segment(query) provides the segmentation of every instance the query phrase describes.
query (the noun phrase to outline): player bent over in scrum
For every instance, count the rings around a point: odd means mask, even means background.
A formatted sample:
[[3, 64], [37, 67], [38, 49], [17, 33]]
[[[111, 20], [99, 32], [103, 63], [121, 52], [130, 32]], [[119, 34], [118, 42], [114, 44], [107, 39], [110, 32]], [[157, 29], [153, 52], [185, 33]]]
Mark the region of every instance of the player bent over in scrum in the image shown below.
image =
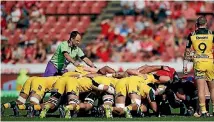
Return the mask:
[[[132, 77], [123, 78], [121, 79], [117, 82], [115, 90], [116, 90], [116, 94], [115, 103], [116, 107], [110, 107], [108, 113], [107, 111], [106, 115], [108, 118], [112, 117], [112, 111], [120, 115], [125, 114], [125, 117], [128, 118], [132, 118], [132, 116], [130, 112], [130, 111], [134, 110], [133, 111], [137, 110], [141, 103], [140, 92], [139, 93], [140, 87], [140, 81], [138, 79], [134, 79], [132, 78], [136, 76], [130, 76]], [[125, 107], [126, 97], [130, 98], [131, 102], [131, 104]]]
[[[40, 110], [40, 103], [44, 96], [46, 92], [50, 91], [51, 90], [53, 85], [59, 77], [58, 76], [55, 76], [51, 77], [30, 77], [25, 83], [15, 104], [13, 103], [15, 102], [9, 103], [7, 103], [2, 106], [6, 106], [9, 105], [14, 108], [14, 112], [17, 117], [19, 113], [17, 109], [22, 110], [30, 109], [32, 106], [34, 109], [35, 110]], [[27, 100], [29, 96], [30, 104], [26, 104], [26, 100]], [[31, 117], [32, 115], [33, 114], [28, 115]]]
[[149, 104], [151, 108], [156, 115], [157, 117], [159, 114], [156, 101], [155, 96], [156, 95], [159, 93], [157, 92], [152, 88], [146, 84], [145, 83], [141, 83], [140, 86], [140, 91], [141, 101], [141, 105], [138, 110], [137, 113], [142, 117], [143, 117], [145, 112], [147, 112], [148, 108], [147, 109], [147, 104]]

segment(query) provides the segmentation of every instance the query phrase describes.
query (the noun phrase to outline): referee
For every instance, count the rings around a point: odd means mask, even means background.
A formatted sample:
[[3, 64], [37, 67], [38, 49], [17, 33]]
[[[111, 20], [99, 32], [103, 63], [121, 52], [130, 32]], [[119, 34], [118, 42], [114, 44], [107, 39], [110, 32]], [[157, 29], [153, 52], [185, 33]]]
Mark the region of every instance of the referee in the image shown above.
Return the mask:
[[48, 63], [44, 74], [42, 75], [45, 77], [51, 76], [60, 75], [66, 72], [67, 72], [67, 70], [66, 68], [69, 63], [72, 63], [75, 67], [79, 66], [79, 64], [76, 60], [79, 58], [85, 62], [85, 63], [91, 67], [94, 67], [94, 65], [91, 61], [91, 60], [87, 58], [83, 52], [78, 46], [80, 44], [81, 40], [81, 36], [79, 32], [77, 31], [73, 31], [70, 33], [70, 37], [68, 41], [65, 41], [61, 42], [59, 46], [58, 46], [56, 51], [49, 62]]

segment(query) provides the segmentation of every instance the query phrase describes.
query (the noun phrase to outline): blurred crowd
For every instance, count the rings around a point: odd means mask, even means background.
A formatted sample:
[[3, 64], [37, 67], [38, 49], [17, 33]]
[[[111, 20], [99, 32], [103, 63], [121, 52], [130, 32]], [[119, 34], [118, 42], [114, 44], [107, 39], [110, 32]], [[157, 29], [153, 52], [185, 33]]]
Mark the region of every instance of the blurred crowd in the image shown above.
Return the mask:
[[211, 13], [211, 15], [207, 15], [208, 25], [208, 29], [214, 30], [214, 17], [213, 13], [214, 9], [214, 2], [202, 2], [198, 1], [194, 2], [171, 2], [163, 1], [165, 2], [144, 1], [140, 0], [134, 1], [126, 1], [122, 0], [121, 3], [122, 11], [117, 13], [115, 17], [111, 20], [106, 20], [102, 21], [101, 26], [101, 33], [99, 37], [86, 46], [87, 56], [95, 61], [102, 62], [141, 62], [162, 61], [166, 62], [171, 61], [177, 61], [182, 60], [186, 44], [186, 38], [190, 32], [195, 29], [195, 21], [198, 15], [196, 13], [202, 12]]
[[[212, 1], [208, 2], [197, 1], [187, 2], [180, 1], [173, 2], [165, 1], [159, 2], [138, 0], [132, 1], [127, 1], [121, 0], [121, 5], [122, 11], [115, 13], [113, 20], [103, 20], [100, 24], [101, 28], [101, 32], [97, 39], [91, 41], [83, 46], [86, 55], [92, 60], [98, 62], [140, 62], [145, 61], [149, 62], [154, 61], [175, 61], [178, 59], [182, 59], [185, 48], [186, 35], [195, 29], [195, 20], [198, 16], [197, 13], [213, 13], [214, 9], [214, 4]], [[37, 6], [35, 1], [24, 1], [11, 7], [11, 11], [3, 5], [5, 4], [1, 4], [1, 28], [9, 30], [13, 32], [19, 33], [18, 40], [17, 39], [18, 44], [9, 44], [6, 36], [1, 34], [1, 61], [5, 63], [44, 63], [50, 54], [51, 55], [55, 51], [60, 41], [54, 38], [50, 41], [43, 41], [47, 39], [34, 36], [29, 39], [26, 35], [26, 29], [33, 23], [45, 23], [46, 19], [43, 9], [42, 9]], [[208, 25], [209, 29], [214, 30], [214, 18], [212, 14], [206, 16], [208, 20]]]
[[[17, 4], [13, 5], [12, 2], [14, 2], [13, 0], [10, 4], [14, 6], [7, 5], [7, 7], [3, 2], [1, 5], [1, 35], [1, 59], [2, 63], [14, 63], [12, 64], [19, 63], [42, 63], [46, 61], [46, 57], [48, 52], [50, 52], [44, 41], [40, 40], [36, 36], [34, 39], [28, 40], [28, 38], [25, 34], [26, 31], [29, 27], [31, 23], [36, 22], [41, 23], [41, 24], [45, 22], [45, 16], [43, 13], [42, 9], [39, 9], [35, 4], [37, 3], [34, 1], [24, 1], [20, 2]], [[17, 40], [14, 40], [19, 43], [15, 44], [8, 43], [8, 37], [2, 34], [2, 29], [7, 29], [15, 34], [19, 34]], [[9, 35], [13, 37], [13, 34]]]

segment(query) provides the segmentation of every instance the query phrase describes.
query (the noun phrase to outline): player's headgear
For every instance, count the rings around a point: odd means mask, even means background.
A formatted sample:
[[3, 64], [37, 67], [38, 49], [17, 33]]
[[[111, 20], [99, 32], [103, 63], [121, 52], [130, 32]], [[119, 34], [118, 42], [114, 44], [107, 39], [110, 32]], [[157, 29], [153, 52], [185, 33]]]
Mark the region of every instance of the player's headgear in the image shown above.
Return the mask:
[[197, 27], [198, 27], [207, 23], [207, 21], [205, 16], [200, 16], [196, 21], [196, 23]]
[[70, 37], [69, 40], [74, 39], [79, 33], [79, 35], [81, 34], [77, 31], [73, 31], [70, 33]]

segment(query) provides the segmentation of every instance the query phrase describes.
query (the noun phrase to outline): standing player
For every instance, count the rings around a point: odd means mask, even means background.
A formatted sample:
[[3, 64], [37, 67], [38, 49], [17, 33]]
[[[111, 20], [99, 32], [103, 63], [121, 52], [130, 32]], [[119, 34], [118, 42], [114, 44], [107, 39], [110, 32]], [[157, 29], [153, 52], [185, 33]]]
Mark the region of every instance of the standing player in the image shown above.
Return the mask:
[[94, 67], [94, 64], [87, 58], [83, 52], [78, 46], [81, 42], [81, 36], [79, 32], [77, 31], [72, 31], [70, 35], [70, 37], [68, 41], [63, 41], [58, 47], [56, 51], [49, 62], [48, 63], [44, 74], [42, 75], [46, 77], [49, 76], [60, 75], [67, 71], [66, 68], [69, 63], [71, 63], [75, 66], [78, 66], [79, 64], [76, 60], [79, 58], [83, 60], [85, 63], [91, 67]]
[[211, 95], [212, 103], [214, 109], [214, 70], [213, 57], [212, 48], [214, 40], [213, 32], [207, 29], [207, 21], [205, 17], [201, 16], [197, 19], [196, 24], [197, 30], [196, 30], [189, 34], [188, 38], [188, 42], [187, 44], [185, 53], [184, 58], [184, 73], [188, 72], [187, 71], [187, 63], [190, 56], [190, 49], [191, 45], [192, 45], [195, 52], [193, 60], [194, 72], [195, 77], [198, 91], [199, 103], [202, 115], [203, 116], [207, 116], [207, 111], [205, 105], [205, 89], [206, 81], [207, 81]]

